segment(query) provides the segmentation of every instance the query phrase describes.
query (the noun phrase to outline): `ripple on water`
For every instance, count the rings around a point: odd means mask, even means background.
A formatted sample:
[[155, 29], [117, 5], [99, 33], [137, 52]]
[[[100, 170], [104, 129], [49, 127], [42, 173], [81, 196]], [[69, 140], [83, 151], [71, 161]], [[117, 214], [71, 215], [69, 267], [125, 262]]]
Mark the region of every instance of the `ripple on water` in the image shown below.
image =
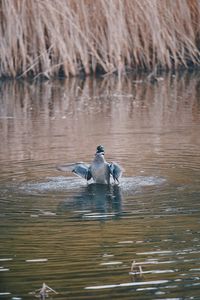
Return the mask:
[[46, 258], [41, 258], [43, 259], [40, 258], [38, 259], [29, 259], [25, 261], [28, 263], [41, 263], [46, 262], [49, 260]]
[[0, 272], [10, 271], [9, 270], [11, 269], [0, 267]]
[[145, 285], [156, 285], [163, 284], [168, 282], [168, 280], [157, 280], [153, 281], [147, 281], [137, 282], [133, 282], [114, 284], [107, 285], [91, 286], [85, 287], [85, 289], [94, 289], [92, 290], [105, 289], [113, 288], [124, 287], [136, 286]]

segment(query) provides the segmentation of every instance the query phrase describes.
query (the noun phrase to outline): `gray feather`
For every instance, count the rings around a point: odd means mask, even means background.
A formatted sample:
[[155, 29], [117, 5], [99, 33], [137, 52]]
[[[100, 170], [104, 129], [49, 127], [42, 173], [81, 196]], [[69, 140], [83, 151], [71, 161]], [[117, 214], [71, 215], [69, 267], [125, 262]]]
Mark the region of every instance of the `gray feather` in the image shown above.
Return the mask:
[[119, 180], [122, 175], [123, 171], [122, 167], [118, 164], [114, 162], [113, 162], [109, 165], [110, 171], [110, 172], [114, 180], [115, 181], [119, 182]]
[[75, 163], [60, 165], [58, 165], [57, 168], [59, 171], [68, 172], [72, 172], [81, 177], [87, 180], [90, 180], [92, 176], [90, 170], [89, 166], [86, 164], [82, 162], [77, 162], [79, 163]]

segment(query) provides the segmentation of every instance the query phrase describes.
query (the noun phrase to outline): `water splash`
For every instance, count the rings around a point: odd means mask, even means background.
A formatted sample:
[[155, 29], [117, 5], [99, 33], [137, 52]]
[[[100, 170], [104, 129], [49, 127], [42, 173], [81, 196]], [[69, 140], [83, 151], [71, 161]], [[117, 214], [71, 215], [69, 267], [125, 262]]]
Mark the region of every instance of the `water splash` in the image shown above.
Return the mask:
[[[82, 179], [75, 177], [68, 177], [60, 176], [58, 177], [49, 177], [45, 180], [47, 181], [39, 182], [33, 182], [23, 183], [19, 188], [19, 189], [28, 193], [37, 192], [63, 191], [68, 191], [81, 188], [87, 186], [88, 184], [84, 179]], [[135, 191], [142, 187], [145, 187], [159, 185], [163, 184], [166, 180], [167, 179], [157, 177], [149, 176], [138, 176], [136, 177], [124, 177], [121, 179], [119, 187], [120, 187], [122, 191], [126, 192], [131, 191]], [[89, 183], [89, 184], [93, 184], [94, 183]]]

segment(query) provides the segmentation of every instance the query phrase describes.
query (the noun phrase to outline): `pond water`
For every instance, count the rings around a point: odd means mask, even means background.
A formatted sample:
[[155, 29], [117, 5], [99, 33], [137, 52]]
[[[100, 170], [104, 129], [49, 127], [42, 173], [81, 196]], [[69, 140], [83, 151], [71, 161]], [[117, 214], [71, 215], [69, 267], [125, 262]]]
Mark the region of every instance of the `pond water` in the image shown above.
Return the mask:
[[[34, 299], [39, 296], [39, 291], [44, 283], [54, 290], [48, 295], [54, 299], [199, 299], [200, 291], [200, 73], [168, 75], [153, 84], [142, 78], [123, 78], [120, 82], [116, 77], [99, 79], [49, 81], [40, 83], [18, 82], [1, 82], [0, 87], [0, 282], [0, 299]], [[119, 186], [109, 186], [90, 184], [72, 174], [66, 174], [56, 170], [56, 165], [78, 161], [91, 162], [98, 144], [104, 144], [106, 160], [118, 162], [125, 170]]]

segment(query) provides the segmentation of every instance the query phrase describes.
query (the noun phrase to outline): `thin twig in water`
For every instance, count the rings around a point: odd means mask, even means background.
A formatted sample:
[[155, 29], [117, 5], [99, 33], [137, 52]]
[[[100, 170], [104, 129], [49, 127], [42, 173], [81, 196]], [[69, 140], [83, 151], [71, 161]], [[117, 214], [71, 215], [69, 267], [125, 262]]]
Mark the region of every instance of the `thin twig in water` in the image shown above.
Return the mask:
[[44, 283], [43, 282], [42, 288], [37, 291], [39, 291], [39, 295], [41, 300], [45, 300], [46, 298], [47, 296], [48, 298], [48, 293], [52, 292], [56, 294], [58, 294], [57, 292], [50, 287]]
[[137, 264], [135, 261], [136, 260], [134, 260], [131, 265], [131, 275], [133, 275], [134, 280], [138, 280], [137, 279], [142, 277], [143, 275], [143, 273], [142, 266]]

